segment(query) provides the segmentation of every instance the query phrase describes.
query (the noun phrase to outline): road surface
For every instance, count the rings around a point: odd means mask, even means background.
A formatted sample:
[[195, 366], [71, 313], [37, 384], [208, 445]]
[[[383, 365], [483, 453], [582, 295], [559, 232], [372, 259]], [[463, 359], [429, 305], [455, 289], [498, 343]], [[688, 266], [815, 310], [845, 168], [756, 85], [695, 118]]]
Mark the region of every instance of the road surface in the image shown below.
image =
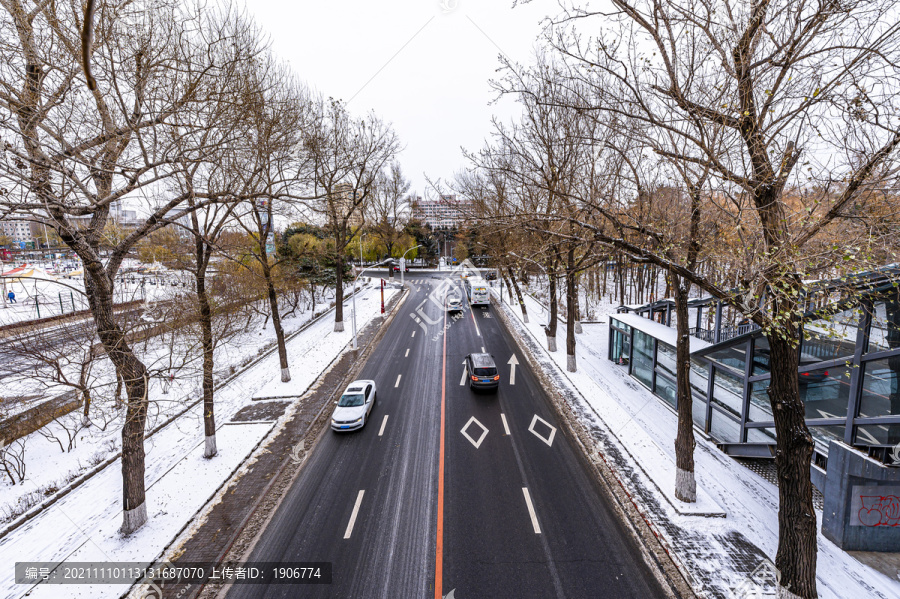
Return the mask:
[[[378, 396], [367, 426], [359, 432], [339, 434], [327, 431], [260, 537], [248, 560], [258, 562], [332, 562], [332, 585], [232, 585], [227, 595], [231, 599], [295, 597], [376, 598], [450, 597], [454, 599], [493, 598], [649, 598], [666, 596], [578, 452], [561, 431], [550, 403], [515, 344], [489, 308], [466, 308], [461, 318], [450, 319], [430, 296], [442, 289], [443, 273], [409, 273], [406, 279], [413, 290], [359, 376], [377, 381]], [[463, 376], [463, 359], [468, 353], [483, 351], [493, 354], [502, 375], [499, 392], [477, 394], [470, 390]]]

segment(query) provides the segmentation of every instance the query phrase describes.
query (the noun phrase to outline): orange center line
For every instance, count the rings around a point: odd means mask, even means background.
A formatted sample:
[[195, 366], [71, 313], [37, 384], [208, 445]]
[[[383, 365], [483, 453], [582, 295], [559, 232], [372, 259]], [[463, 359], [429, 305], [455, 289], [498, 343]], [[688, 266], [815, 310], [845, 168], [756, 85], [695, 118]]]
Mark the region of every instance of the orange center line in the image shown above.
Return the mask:
[[444, 317], [443, 353], [441, 393], [441, 410], [440, 429], [438, 495], [437, 513], [436, 544], [435, 589], [435, 599], [443, 599], [442, 588], [443, 537], [444, 466], [445, 428], [446, 359], [447, 335], [446, 320], [447, 316], [445, 310]]

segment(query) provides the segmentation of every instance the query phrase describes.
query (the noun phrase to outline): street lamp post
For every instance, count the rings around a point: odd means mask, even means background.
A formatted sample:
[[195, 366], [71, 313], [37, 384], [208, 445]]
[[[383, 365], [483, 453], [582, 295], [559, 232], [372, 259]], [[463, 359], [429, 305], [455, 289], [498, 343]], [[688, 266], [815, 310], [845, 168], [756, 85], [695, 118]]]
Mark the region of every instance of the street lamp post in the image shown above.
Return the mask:
[[356, 284], [359, 278], [366, 270], [380, 266], [391, 261], [388, 259], [372, 266], [368, 268], [362, 269], [355, 279], [354, 282], [354, 288], [352, 298], [352, 309], [353, 313], [352, 320], [353, 332], [352, 349], [357, 350], [357, 333], [356, 310], [355, 300], [356, 298]]
[[402, 255], [400, 264], [401, 280], [401, 285], [405, 285], [404, 269], [405, 271], [405, 256], [411, 251], [418, 248], [423, 247], [421, 244], [409, 249]]

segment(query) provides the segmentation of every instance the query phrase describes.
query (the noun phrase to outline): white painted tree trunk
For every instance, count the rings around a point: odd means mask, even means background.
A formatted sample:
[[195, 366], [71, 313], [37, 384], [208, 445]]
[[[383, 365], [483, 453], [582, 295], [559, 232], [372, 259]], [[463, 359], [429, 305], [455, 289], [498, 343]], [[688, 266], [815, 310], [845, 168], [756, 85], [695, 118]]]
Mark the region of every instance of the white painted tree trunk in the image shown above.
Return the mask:
[[281, 371], [281, 381], [286, 383], [290, 381], [291, 379], [289, 368], [282, 368]]
[[687, 471], [676, 467], [675, 495], [677, 499], [683, 502], [690, 503], [696, 502], [696, 488], [695, 473], [691, 471]]
[[120, 531], [124, 536], [128, 536], [143, 526], [147, 521], [147, 514], [146, 501], [139, 506], [133, 509], [123, 511], [123, 523]]
[[574, 324], [575, 332], [577, 334], [582, 334], [583, 332], [583, 328], [580, 320], [576, 320]]
[[210, 458], [214, 457], [217, 453], [216, 436], [214, 435], [209, 435], [205, 437], [205, 441], [204, 458]]
[[529, 324], [529, 320], [527, 312], [525, 313], [523, 313], [523, 322], [527, 324], [528, 322]]
[[576, 359], [576, 355], [567, 355], [567, 371], [572, 372], [576, 372], [577, 370]]
[[344, 330], [344, 322], [342, 321], [336, 321], [334, 327], [334, 332], [343, 332]]
[[552, 337], [548, 335], [547, 337], [548, 349], [549, 352], [553, 352], [557, 351], [556, 338], [557, 337], [553, 336]]

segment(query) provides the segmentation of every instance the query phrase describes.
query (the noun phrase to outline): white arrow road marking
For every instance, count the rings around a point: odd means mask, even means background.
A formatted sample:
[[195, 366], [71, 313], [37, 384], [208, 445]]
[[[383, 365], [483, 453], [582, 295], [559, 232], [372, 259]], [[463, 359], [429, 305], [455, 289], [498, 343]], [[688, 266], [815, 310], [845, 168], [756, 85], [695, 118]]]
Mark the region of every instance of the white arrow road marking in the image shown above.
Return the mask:
[[[488, 433], [488, 429], [473, 416], [467, 422], [460, 432], [473, 444], [476, 449], [479, 448], [484, 439]], [[473, 423], [478, 425], [483, 431], [481, 435], [476, 442], [465, 430]]]
[[399, 385], [402, 375], [403, 374], [398, 374], [398, 375], [397, 379], [395, 383], [395, 387], [396, 389]]
[[509, 360], [508, 363], [511, 367], [510, 376], [510, 385], [515, 385], [515, 375], [516, 367], [519, 363], [514, 353]]
[[541, 534], [541, 530], [537, 520], [536, 514], [533, 505], [527, 486], [522, 488], [527, 507], [535, 534]]
[[352, 511], [350, 519], [345, 533], [343, 538], [348, 540], [351, 536], [354, 526], [364, 494], [364, 490], [360, 490], [358, 494], [356, 502]]
[[452, 589], [445, 597], [444, 595], [444, 599], [455, 599], [455, 589]]
[[[549, 446], [551, 446], [557, 429], [548, 422], [537, 415], [535, 415], [528, 429], [528, 431], [533, 434]], [[539, 421], [546, 425], [550, 430], [550, 434], [548, 438], [544, 438], [538, 433], [534, 429], [534, 425]]]
[[508, 436], [511, 434], [510, 431], [505, 414], [501, 413], [501, 417], [506, 436]]
[[381, 426], [379, 431], [378, 436], [382, 436], [385, 429], [386, 424], [388, 420], [388, 415], [384, 415], [383, 422]]
[[861, 428], [857, 428], [857, 436], [862, 438], [866, 441], [871, 443], [875, 445], [882, 443], [879, 441], [867, 431]]

